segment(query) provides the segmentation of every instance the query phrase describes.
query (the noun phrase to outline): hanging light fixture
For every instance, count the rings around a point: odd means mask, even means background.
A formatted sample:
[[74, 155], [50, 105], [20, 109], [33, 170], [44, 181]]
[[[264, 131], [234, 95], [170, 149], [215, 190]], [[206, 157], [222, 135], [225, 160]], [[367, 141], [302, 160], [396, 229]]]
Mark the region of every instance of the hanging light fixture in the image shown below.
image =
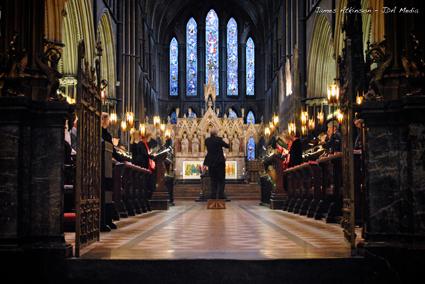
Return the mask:
[[126, 115], [126, 120], [129, 126], [129, 127], [133, 127], [134, 125], [134, 116], [133, 112], [127, 112]]
[[322, 125], [324, 122], [324, 115], [323, 111], [321, 111], [317, 113], [317, 120], [320, 125]]
[[308, 129], [310, 130], [314, 130], [315, 128], [315, 122], [314, 118], [312, 118], [308, 120]]
[[308, 112], [306, 111], [301, 111], [300, 120], [302, 125], [306, 126], [308, 121]]
[[363, 103], [364, 97], [362, 94], [358, 93], [356, 97], [356, 103], [357, 105], [361, 105]]
[[118, 121], [117, 114], [114, 112], [113, 111], [110, 115], [110, 121], [112, 125], [116, 125]]
[[288, 133], [292, 135], [295, 135], [296, 133], [296, 124], [293, 122], [289, 123], [288, 124]]
[[338, 104], [339, 100], [339, 86], [335, 83], [331, 84], [330, 84], [327, 89], [327, 95], [328, 103], [331, 105]]

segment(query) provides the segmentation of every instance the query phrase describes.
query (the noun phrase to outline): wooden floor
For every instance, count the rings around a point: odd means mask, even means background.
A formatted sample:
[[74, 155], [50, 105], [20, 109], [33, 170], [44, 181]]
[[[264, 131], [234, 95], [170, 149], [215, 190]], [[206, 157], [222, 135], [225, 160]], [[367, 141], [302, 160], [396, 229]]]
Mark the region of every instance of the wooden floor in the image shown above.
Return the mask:
[[[134, 217], [128, 218], [118, 222], [119, 229], [111, 232], [101, 234], [101, 241], [84, 248], [82, 252], [82, 258], [119, 259], [196, 259], [200, 258], [213, 259], [269, 259], [292, 258], [323, 258], [346, 257], [350, 256], [350, 248], [344, 240], [340, 226], [335, 224], [329, 224], [286, 212], [273, 210], [258, 205], [257, 201], [234, 201], [226, 203], [227, 209], [223, 210], [206, 210], [206, 204], [186, 201], [177, 201], [177, 205], [166, 211], [156, 211]], [[73, 235], [67, 234], [66, 239], [70, 240]]]

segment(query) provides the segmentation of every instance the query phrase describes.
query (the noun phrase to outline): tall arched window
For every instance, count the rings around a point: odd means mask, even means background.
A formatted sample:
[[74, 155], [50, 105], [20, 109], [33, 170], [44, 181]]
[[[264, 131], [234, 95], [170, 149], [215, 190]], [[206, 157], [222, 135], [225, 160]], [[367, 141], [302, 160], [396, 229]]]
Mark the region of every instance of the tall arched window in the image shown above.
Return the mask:
[[256, 149], [255, 141], [253, 137], [251, 137], [248, 139], [247, 146], [247, 160], [254, 160], [255, 158], [255, 147]]
[[253, 112], [251, 111], [249, 111], [246, 118], [246, 123], [249, 124], [255, 124], [255, 117]]
[[219, 31], [219, 24], [218, 26], [219, 20], [217, 15], [214, 10], [210, 10], [206, 17], [206, 55], [206, 79], [207, 83], [211, 71], [212, 78], [215, 82], [217, 95], [219, 95], [219, 34], [218, 29]]
[[197, 57], [197, 24], [194, 18], [190, 18], [187, 24], [186, 29], [186, 96], [197, 96], [197, 66], [198, 62]]
[[169, 77], [170, 86], [169, 95], [172, 96], [178, 96], [178, 43], [175, 37], [173, 37], [170, 43], [170, 73], [170, 79]]
[[171, 112], [170, 117], [170, 123], [173, 124], [177, 124], [177, 115], [175, 110]]
[[246, 48], [246, 95], [249, 96], [254, 96], [255, 92], [255, 46], [254, 42], [251, 37], [247, 39]]
[[237, 96], [238, 94], [238, 37], [237, 24], [234, 18], [232, 18], [228, 21], [227, 28], [227, 96]]

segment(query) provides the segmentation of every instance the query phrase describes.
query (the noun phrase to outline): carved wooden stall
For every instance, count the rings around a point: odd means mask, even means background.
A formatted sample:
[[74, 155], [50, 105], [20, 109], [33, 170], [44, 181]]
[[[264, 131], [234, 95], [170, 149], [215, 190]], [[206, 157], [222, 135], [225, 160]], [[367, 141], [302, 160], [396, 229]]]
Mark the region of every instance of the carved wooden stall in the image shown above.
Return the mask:
[[[78, 258], [81, 248], [90, 243], [99, 240], [100, 224], [100, 199], [101, 177], [101, 125], [100, 121], [101, 113], [101, 102], [100, 93], [95, 80], [99, 80], [99, 58], [96, 59], [96, 69], [90, 67], [85, 58], [84, 42], [82, 40], [78, 46], [78, 77], [76, 109], [78, 120], [78, 141], [77, 158], [76, 181], [76, 231], [75, 254]], [[98, 54], [98, 58], [102, 55], [100, 50]]]

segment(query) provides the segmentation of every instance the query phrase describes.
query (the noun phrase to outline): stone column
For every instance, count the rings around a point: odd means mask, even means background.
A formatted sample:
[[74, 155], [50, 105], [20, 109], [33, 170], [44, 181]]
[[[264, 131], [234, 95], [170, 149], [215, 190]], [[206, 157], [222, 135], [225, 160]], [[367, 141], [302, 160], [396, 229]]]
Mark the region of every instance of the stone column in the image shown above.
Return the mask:
[[3, 135], [0, 151], [0, 179], [5, 182], [0, 187], [0, 193], [2, 201], [0, 219], [0, 250], [7, 250], [11, 248], [19, 248], [25, 252], [46, 255], [51, 255], [63, 258], [66, 250], [63, 232], [63, 186], [64, 130], [65, 119], [70, 109], [69, 104], [58, 102], [35, 102], [25, 97], [0, 97], [0, 130]]
[[425, 96], [407, 97], [391, 103], [377, 102], [369, 102], [362, 107], [362, 116], [368, 129], [366, 137], [367, 143], [366, 156], [367, 176], [366, 193], [368, 218], [365, 233], [366, 245], [371, 246], [414, 246], [413, 240], [425, 241], [425, 221], [424, 217], [425, 207], [425, 118], [423, 114], [425, 110]]

